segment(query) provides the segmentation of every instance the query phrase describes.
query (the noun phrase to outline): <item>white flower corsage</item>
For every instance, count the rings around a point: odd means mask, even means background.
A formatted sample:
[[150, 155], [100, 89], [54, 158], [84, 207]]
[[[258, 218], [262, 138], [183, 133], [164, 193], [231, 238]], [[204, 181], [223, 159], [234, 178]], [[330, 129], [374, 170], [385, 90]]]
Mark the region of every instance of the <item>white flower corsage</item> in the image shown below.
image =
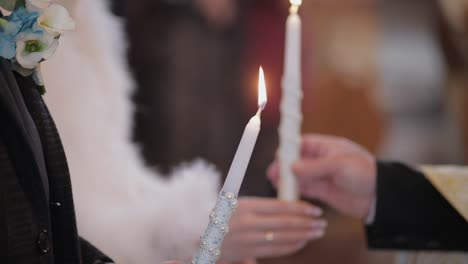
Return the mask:
[[67, 10], [62, 6], [52, 3], [52, 0], [0, 0], [0, 7], [5, 10], [12, 11], [10, 15], [0, 18], [0, 57], [6, 58], [12, 62], [13, 69], [24, 76], [32, 76], [35, 81], [40, 88], [42, 95], [45, 91], [44, 85], [38, 69], [39, 64], [53, 55], [57, 48], [60, 35], [66, 31], [73, 30], [76, 25]]

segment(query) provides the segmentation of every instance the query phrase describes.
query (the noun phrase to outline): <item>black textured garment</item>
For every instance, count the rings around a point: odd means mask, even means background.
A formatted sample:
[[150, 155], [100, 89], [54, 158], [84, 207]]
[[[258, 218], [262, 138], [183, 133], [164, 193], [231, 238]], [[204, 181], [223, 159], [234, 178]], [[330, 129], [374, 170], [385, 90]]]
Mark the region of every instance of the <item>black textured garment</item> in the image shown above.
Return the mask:
[[66, 159], [59, 135], [48, 110], [32, 79], [13, 74], [9, 68], [9, 63], [1, 59], [0, 70], [0, 183], [1, 187], [0, 210], [0, 255], [6, 263], [31, 264], [39, 263], [50, 264], [54, 263], [61, 264], [91, 264], [110, 261], [107, 257], [90, 245], [79, 238], [77, 231], [70, 178]]
[[414, 250], [441, 250], [468, 251], [468, 223], [433, 186], [422, 173], [399, 163], [390, 163], [378, 162], [378, 169], [376, 214], [373, 224], [367, 227], [367, 234], [369, 246], [375, 248], [403, 249]]

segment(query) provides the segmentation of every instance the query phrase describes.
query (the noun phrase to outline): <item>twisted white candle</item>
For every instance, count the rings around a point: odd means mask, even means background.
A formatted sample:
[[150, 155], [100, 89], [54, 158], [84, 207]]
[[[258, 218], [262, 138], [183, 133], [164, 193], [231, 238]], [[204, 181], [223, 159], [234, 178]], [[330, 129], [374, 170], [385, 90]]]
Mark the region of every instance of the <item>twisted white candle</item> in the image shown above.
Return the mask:
[[303, 96], [301, 88], [301, 19], [297, 13], [299, 5], [301, 4], [301, 0], [290, 0], [292, 4], [286, 26], [286, 39], [285, 52], [284, 73], [282, 83], [282, 98], [280, 107], [281, 113], [281, 119], [279, 129], [279, 150], [280, 172], [279, 198], [284, 200], [291, 201], [297, 200], [299, 196], [298, 188], [296, 180], [291, 169], [292, 163], [298, 159], [300, 154], [301, 127], [302, 121], [301, 101]]

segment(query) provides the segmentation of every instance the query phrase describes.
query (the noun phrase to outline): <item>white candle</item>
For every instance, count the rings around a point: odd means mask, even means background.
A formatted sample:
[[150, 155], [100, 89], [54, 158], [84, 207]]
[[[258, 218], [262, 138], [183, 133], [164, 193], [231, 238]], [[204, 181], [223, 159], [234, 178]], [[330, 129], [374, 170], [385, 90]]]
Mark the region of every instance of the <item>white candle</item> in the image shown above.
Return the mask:
[[230, 192], [236, 195], [238, 195], [248, 164], [260, 130], [261, 122], [260, 115], [265, 106], [267, 101], [266, 89], [263, 70], [261, 67], [259, 71], [258, 100], [258, 104], [259, 108], [255, 116], [251, 118], [246, 127], [238, 147], [223, 187], [222, 191], [226, 192]]
[[300, 154], [301, 127], [302, 119], [301, 103], [302, 99], [301, 78], [301, 19], [297, 12], [302, 0], [290, 0], [291, 4], [290, 14], [287, 20], [286, 27], [286, 36], [285, 51], [284, 70], [282, 83], [281, 118], [279, 130], [279, 150], [280, 172], [279, 198], [284, 200], [291, 201], [297, 200], [299, 196], [298, 188], [296, 180], [291, 168], [292, 163], [298, 159]]

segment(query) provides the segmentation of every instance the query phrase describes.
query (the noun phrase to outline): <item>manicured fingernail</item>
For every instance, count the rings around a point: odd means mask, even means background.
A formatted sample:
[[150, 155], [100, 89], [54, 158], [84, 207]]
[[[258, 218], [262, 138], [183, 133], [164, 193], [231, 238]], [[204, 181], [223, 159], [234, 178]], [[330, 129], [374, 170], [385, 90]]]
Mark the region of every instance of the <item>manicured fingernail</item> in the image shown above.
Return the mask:
[[307, 232], [307, 237], [310, 239], [317, 239], [323, 237], [325, 235], [325, 231], [323, 230], [318, 230], [316, 231], [312, 231], [308, 233]]
[[317, 216], [317, 217], [322, 215], [323, 214], [323, 210], [321, 208], [315, 207], [310, 207], [306, 209], [306, 214], [313, 216]]
[[316, 220], [312, 222], [311, 225], [312, 228], [324, 228], [328, 226], [328, 222], [325, 220]]

